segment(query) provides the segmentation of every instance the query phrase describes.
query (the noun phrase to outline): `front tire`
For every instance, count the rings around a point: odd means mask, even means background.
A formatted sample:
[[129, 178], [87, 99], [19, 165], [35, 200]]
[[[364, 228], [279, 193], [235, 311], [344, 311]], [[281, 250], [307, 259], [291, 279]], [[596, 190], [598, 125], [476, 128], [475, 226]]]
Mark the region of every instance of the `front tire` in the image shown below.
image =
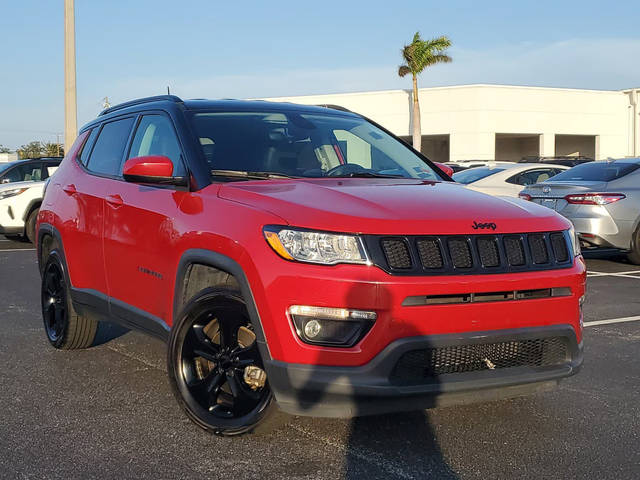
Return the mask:
[[[172, 389], [178, 402], [192, 421], [201, 428], [218, 435], [229, 436], [238, 435], [259, 429], [265, 431], [276, 427], [273, 419], [280, 416], [267, 380], [262, 359], [244, 301], [239, 292], [226, 288], [207, 288], [196, 295], [185, 307], [171, 333], [168, 354], [168, 373]], [[258, 379], [253, 378], [247, 372], [253, 373]]]
[[36, 224], [39, 211], [39, 208], [35, 208], [29, 215], [25, 224], [25, 230], [26, 237], [31, 244], [35, 244], [36, 236]]
[[77, 314], [72, 304], [66, 279], [64, 265], [57, 251], [53, 250], [49, 254], [42, 274], [41, 295], [42, 314], [46, 333], [49, 341], [54, 348], [69, 350], [86, 348], [92, 345], [96, 334], [98, 322], [90, 318]]

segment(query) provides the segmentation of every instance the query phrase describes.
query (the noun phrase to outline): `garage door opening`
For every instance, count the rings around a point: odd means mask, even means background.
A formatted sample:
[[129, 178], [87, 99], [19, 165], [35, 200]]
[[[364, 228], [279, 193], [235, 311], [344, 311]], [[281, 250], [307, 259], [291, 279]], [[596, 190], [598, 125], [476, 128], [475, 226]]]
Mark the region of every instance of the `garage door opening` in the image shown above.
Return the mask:
[[[421, 152], [432, 161], [444, 163], [449, 161], [450, 155], [450, 141], [448, 133], [441, 135], [423, 135], [421, 142]], [[412, 145], [412, 136], [403, 136], [405, 137], [400, 137], [405, 143]]]
[[592, 135], [561, 135], [555, 134], [555, 156], [578, 156], [587, 157], [592, 159], [596, 159], [596, 136]]
[[495, 161], [518, 161], [528, 156], [538, 156], [540, 147], [540, 134], [518, 134], [496, 133], [495, 138]]

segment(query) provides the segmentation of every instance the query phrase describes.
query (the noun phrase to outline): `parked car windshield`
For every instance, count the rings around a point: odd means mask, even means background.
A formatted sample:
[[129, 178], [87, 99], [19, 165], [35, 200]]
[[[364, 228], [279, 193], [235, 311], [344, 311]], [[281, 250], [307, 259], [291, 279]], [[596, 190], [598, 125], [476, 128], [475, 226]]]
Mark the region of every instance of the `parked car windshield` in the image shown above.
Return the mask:
[[622, 177], [638, 169], [640, 164], [619, 162], [590, 162], [578, 165], [568, 170], [562, 172], [546, 181], [549, 182], [560, 182], [583, 181], [599, 181], [608, 182]]
[[224, 172], [243, 172], [267, 174], [261, 178], [273, 178], [277, 176], [306, 177], [401, 177], [431, 180], [443, 180], [438, 174], [406, 145], [362, 118], [327, 114], [287, 112], [197, 112], [192, 115], [192, 123], [212, 175], [224, 176]]
[[10, 162], [8, 163], [0, 164], [0, 174], [2, 173], [17, 163], [18, 162]]
[[505, 170], [505, 168], [487, 167], [476, 167], [454, 173], [452, 177], [454, 181], [464, 184], [469, 184], [490, 176], [497, 173]]

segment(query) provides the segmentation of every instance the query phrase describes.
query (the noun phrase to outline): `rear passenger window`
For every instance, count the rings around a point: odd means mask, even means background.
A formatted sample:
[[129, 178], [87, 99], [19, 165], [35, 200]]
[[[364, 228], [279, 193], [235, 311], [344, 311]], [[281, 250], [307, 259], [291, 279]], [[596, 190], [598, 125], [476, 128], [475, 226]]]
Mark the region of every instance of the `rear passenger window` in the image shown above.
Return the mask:
[[103, 126], [92, 150], [88, 163], [87, 168], [93, 172], [103, 174], [117, 176], [119, 172], [122, 158], [133, 122], [135, 118], [132, 117], [107, 123]]
[[90, 134], [83, 146], [80, 154], [78, 158], [83, 165], [87, 166], [88, 159], [93, 145], [100, 129], [98, 125], [92, 129]]
[[132, 158], [151, 155], [159, 155], [168, 157], [172, 162], [174, 166], [173, 176], [184, 176], [186, 173], [181, 161], [181, 149], [172, 124], [171, 120], [167, 117], [163, 115], [145, 115], [142, 118], [136, 131], [128, 158]]

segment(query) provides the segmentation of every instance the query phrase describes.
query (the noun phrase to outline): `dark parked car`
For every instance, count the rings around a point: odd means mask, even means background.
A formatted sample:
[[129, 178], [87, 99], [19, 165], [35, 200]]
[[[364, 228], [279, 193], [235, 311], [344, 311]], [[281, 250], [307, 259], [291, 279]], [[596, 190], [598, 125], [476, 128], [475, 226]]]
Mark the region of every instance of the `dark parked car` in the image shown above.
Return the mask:
[[550, 156], [546, 157], [534, 156], [526, 156], [517, 162], [520, 163], [549, 163], [557, 165], [561, 165], [571, 167], [573, 167], [580, 164], [594, 161], [594, 159], [589, 157], [583, 156]]

